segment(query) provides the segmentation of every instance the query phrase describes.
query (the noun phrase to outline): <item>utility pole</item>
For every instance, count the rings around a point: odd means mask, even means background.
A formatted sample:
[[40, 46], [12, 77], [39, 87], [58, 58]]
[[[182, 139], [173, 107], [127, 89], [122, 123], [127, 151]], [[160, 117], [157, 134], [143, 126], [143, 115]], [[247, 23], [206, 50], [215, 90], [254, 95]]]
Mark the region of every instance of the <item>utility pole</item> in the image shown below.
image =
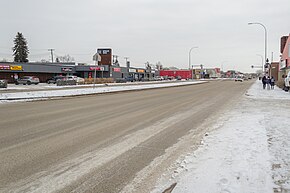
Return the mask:
[[124, 58], [126, 62], [126, 67], [129, 67], [128, 62], [129, 57], [124, 57]]
[[118, 57], [120, 56], [116, 55], [113, 55], [113, 63], [114, 65], [117, 61], [118, 63]]
[[54, 62], [53, 57], [53, 51], [56, 49], [48, 49], [48, 51], [50, 51], [52, 60], [52, 64]]

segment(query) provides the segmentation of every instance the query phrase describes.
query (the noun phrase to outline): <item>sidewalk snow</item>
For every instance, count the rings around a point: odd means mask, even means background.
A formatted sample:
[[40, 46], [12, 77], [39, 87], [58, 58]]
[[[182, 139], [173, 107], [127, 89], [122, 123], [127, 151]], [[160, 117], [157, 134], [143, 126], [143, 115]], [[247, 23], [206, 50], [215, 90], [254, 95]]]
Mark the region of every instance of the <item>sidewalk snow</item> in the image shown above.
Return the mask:
[[196, 84], [205, 83], [205, 81], [198, 81], [194, 82], [188, 81], [186, 82], [184, 81], [182, 82], [162, 83], [141, 85], [137, 85], [115, 86], [100, 87], [92, 88], [81, 88], [62, 90], [57, 90], [35, 91], [24, 92], [6, 93], [1, 93], [0, 96], [0, 102], [6, 102], [9, 100], [29, 100], [47, 98], [59, 97], [68, 96], [73, 96], [84, 95], [102, 93], [116, 92], [123, 91], [140, 90], [156, 88], [171, 87], [176, 86], [189, 85]]
[[178, 166], [168, 173], [164, 174], [159, 180], [155, 189], [151, 192], [161, 192], [175, 182], [177, 182], [177, 186], [173, 190], [174, 193], [187, 193], [191, 192], [208, 193], [258, 193], [277, 192], [286, 193], [290, 192], [290, 130], [289, 126], [290, 114], [290, 94], [276, 87], [275, 90], [263, 90], [260, 81], [257, 81], [233, 108], [217, 120], [217, 124], [212, 126], [209, 133], [207, 133], [197, 150], [182, 156], [176, 162]]

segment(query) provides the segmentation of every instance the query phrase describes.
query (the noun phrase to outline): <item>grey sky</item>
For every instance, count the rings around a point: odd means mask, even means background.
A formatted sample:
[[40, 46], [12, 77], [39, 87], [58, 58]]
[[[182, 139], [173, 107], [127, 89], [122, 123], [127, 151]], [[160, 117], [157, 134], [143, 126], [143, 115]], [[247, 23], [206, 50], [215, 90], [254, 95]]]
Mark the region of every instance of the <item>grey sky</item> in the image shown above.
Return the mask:
[[1, 31], [0, 42], [0, 58], [12, 59], [10, 48], [13, 46], [13, 39], [17, 32], [22, 32], [27, 39], [30, 50], [30, 61], [35, 61], [43, 58], [48, 60], [50, 56], [47, 48], [54, 48], [56, 55], [69, 54], [75, 58], [77, 62], [90, 62], [97, 47], [109, 47], [113, 48], [113, 54], [120, 55], [119, 62], [124, 66], [124, 57], [128, 55], [133, 66], [143, 67], [146, 60], [154, 64], [159, 61], [165, 66], [176, 66], [180, 68], [188, 68], [188, 51], [193, 46], [199, 46], [192, 53], [192, 64], [203, 64], [207, 67], [221, 67], [222, 62], [225, 70], [232, 69], [251, 72], [250, 65], [261, 65], [261, 58], [255, 54], [264, 54], [264, 32], [262, 27], [257, 25], [247, 25], [248, 22], [260, 22], [267, 26], [268, 32], [268, 55], [271, 60], [271, 52], [274, 52], [274, 60], [278, 62], [280, 47], [280, 37], [290, 33], [290, 0], [284, 0], [191, 0], [84, 0], [80, 1], [64, 0], [0, 0], [1, 11], [0, 16]]

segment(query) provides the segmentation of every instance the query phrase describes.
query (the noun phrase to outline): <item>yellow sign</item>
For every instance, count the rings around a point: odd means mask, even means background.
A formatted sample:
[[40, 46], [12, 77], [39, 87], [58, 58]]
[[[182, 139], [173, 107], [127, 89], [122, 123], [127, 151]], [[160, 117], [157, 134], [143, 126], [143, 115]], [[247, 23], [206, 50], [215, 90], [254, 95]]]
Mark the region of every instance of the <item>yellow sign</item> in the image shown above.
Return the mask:
[[17, 71], [22, 71], [22, 69], [23, 71], [22, 66], [10, 66], [10, 70]]
[[137, 72], [140, 73], [144, 73], [146, 71], [142, 69], [143, 70], [138, 69]]

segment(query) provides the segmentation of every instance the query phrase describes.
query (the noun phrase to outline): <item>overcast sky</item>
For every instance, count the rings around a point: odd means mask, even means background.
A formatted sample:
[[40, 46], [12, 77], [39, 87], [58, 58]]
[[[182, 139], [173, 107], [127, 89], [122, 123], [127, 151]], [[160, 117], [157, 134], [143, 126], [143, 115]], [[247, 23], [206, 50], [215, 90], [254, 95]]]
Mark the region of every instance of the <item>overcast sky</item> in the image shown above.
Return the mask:
[[192, 64], [202, 64], [206, 67], [219, 67], [223, 66], [224, 70], [233, 69], [252, 73], [251, 65], [261, 65], [261, 58], [257, 54], [264, 55], [264, 31], [261, 25], [248, 25], [247, 22], [261, 22], [267, 27], [268, 35], [268, 55], [270, 60], [273, 51], [275, 61], [279, 61], [280, 49], [280, 37], [290, 33], [290, 0], [284, 0], [158, 0], [55, 0], [0, 0], [1, 11], [0, 16], [1, 31], [0, 40], [0, 59], [4, 58], [12, 60], [11, 51], [13, 40], [17, 32], [22, 32], [28, 43], [30, 51], [29, 60], [34, 61], [45, 59], [50, 60], [50, 55], [47, 49], [55, 48], [55, 55], [63, 55], [68, 54], [75, 58], [77, 62], [85, 62], [92, 63], [92, 56], [97, 48], [108, 47], [113, 48], [113, 54], [120, 56], [119, 61], [125, 67], [124, 57], [129, 57], [132, 65], [136, 67], [144, 67], [145, 61], [155, 64], [159, 61], [165, 66], [175, 66], [181, 68], [188, 68], [188, 58], [190, 47], [199, 46], [192, 51]]

